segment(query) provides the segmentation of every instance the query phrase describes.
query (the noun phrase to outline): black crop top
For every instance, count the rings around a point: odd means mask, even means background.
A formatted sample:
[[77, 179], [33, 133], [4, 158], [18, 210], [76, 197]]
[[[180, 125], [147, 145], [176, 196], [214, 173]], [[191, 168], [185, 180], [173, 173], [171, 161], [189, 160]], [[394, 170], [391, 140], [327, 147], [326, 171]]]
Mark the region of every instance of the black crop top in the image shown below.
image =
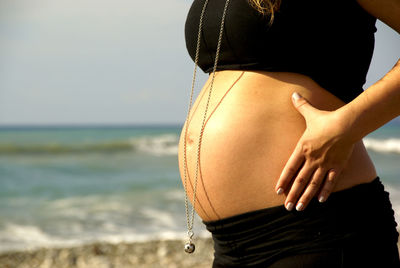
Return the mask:
[[[349, 102], [362, 92], [373, 53], [375, 26], [376, 18], [367, 13], [355, 0], [283, 0], [272, 26], [268, 26], [268, 18], [264, 17], [249, 4], [248, 0], [231, 0], [227, 10], [219, 60], [217, 70], [237, 69], [244, 70], [258, 70], [292, 72], [307, 75], [321, 86], [345, 102]], [[206, 73], [212, 72], [213, 68], [222, 14], [225, 0], [209, 0], [204, 17], [199, 58], [199, 67]], [[190, 55], [194, 61], [195, 55], [200, 14], [205, 0], [194, 0], [186, 18], [185, 30], [186, 46]]]

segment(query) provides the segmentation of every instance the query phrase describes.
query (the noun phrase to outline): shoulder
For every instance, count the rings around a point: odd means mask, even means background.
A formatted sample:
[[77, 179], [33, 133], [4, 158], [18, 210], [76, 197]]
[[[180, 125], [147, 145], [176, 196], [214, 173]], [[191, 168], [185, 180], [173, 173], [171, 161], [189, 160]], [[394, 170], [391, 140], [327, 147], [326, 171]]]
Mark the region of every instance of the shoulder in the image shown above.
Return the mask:
[[400, 34], [400, 0], [357, 0], [361, 7], [362, 7], [369, 13], [373, 16], [380, 20], [396, 31]]

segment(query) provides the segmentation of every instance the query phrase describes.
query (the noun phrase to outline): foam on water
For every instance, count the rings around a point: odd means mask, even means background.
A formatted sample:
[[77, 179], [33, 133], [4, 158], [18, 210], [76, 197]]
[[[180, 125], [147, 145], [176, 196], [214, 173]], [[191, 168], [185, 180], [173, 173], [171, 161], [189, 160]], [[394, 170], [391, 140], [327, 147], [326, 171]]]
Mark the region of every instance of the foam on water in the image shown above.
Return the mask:
[[[153, 206], [144, 201], [140, 202], [135, 202], [146, 197], [142, 195], [135, 197], [116, 195], [107, 197], [99, 195], [70, 197], [44, 201], [37, 204], [31, 201], [33, 207], [40, 207], [40, 215], [36, 215], [33, 219], [28, 218], [25, 220], [19, 216], [0, 219], [0, 251], [19, 250], [24, 250], [42, 247], [71, 246], [101, 241], [114, 243], [123, 242], [142, 242], [151, 240], [170, 239], [186, 239], [186, 229], [184, 217], [184, 209], [182, 192], [177, 189], [170, 190], [162, 191], [157, 202], [160, 206]], [[200, 218], [195, 215], [195, 236], [210, 237], [201, 222]], [[29, 202], [29, 198], [19, 198], [22, 207]]]
[[[39, 221], [23, 224], [17, 221], [8, 221], [0, 226], [0, 251], [33, 249], [40, 247], [72, 246], [95, 242], [108, 242], [112, 243], [127, 242], [142, 242], [154, 240], [177, 239], [186, 239], [186, 224], [184, 216], [184, 209], [181, 197], [182, 191], [176, 190], [165, 191], [163, 198], [170, 200], [173, 204], [179, 202], [179, 208], [177, 212], [172, 208], [157, 208], [153, 206], [144, 206], [121, 199], [108, 200], [101, 202], [101, 196], [66, 198], [55, 200], [44, 207], [46, 213], [54, 217], [44, 221]], [[385, 189], [389, 192], [397, 222], [400, 222], [400, 189], [386, 184]], [[210, 237], [211, 235], [205, 228], [196, 213], [194, 227], [196, 237]], [[51, 225], [50, 229], [45, 227]]]
[[393, 153], [400, 154], [400, 139], [398, 138], [378, 139], [371, 138], [367, 138], [363, 140], [363, 142], [367, 149], [381, 153]]
[[40, 227], [29, 225], [7, 224], [6, 225], [2, 232], [2, 237], [3, 239], [8, 237], [8, 240], [22, 241], [27, 242], [33, 241], [38, 242], [48, 242], [52, 239], [39, 228]]
[[388, 193], [389, 191], [389, 195], [392, 205], [392, 207], [395, 213], [395, 217], [396, 221], [398, 224], [397, 228], [400, 229], [400, 189], [390, 185], [391, 184], [385, 184], [385, 189]]
[[174, 134], [164, 134], [166, 135], [161, 135], [153, 137], [147, 137], [131, 139], [131, 142], [133, 146], [144, 152], [147, 152], [151, 154], [159, 156], [166, 155], [178, 155], [178, 136]]
[[44, 232], [40, 227], [31, 225], [26, 225], [7, 223], [4, 228], [0, 231], [0, 252], [4, 251], [15, 250], [23, 250], [34, 249], [40, 247], [65, 246], [77, 245], [83, 241], [80, 239], [65, 239], [50, 235]]
[[[183, 239], [187, 237], [185, 227], [175, 228], [181, 224], [177, 222], [175, 218], [181, 218], [169, 213], [146, 208], [143, 212], [151, 219], [146, 224], [150, 227], [145, 231], [139, 226], [132, 225], [131, 228], [122, 228], [118, 223], [112, 222], [104, 222], [98, 226], [97, 230], [90, 232], [85, 228], [79, 228], [79, 232], [74, 234], [72, 230], [75, 224], [68, 225], [70, 234], [63, 234], [53, 235], [47, 232], [38, 226], [30, 225], [25, 225], [8, 223], [5, 227], [0, 229], [0, 252], [15, 250], [26, 250], [44, 247], [55, 247], [72, 246], [96, 242], [108, 242], [112, 243], [129, 242], [144, 242], [154, 240]], [[212, 236], [202, 225], [200, 220], [196, 215], [195, 224], [195, 237], [201, 237], [205, 238]]]
[[166, 211], [154, 209], [155, 208], [144, 208], [139, 211], [148, 218], [150, 222], [157, 223], [157, 225], [160, 225], [165, 227], [166, 228], [174, 228], [176, 225], [176, 217], [175, 217], [170, 213]]
[[99, 153], [132, 152], [144, 152], [155, 156], [172, 155], [177, 155], [178, 151], [178, 135], [170, 133], [172, 134], [150, 135], [146, 135], [137, 137], [133, 137], [125, 139], [119, 139], [96, 141], [89, 142], [87, 141], [77, 141], [73, 143], [58, 142], [32, 143], [0, 143], [0, 155], [16, 155], [25, 154], [23, 155], [50, 154], [58, 155], [63, 154], [76, 154]]
[[184, 200], [184, 194], [185, 196], [183, 189], [181, 190], [176, 190], [168, 191], [165, 195], [166, 199], [170, 200], [171, 201], [179, 201]]
[[[99, 233], [91, 236], [86, 234], [80, 237], [70, 238], [72, 237], [66, 237], [52, 236], [43, 232], [39, 227], [30, 225], [24, 225], [8, 224], [5, 229], [0, 231], [0, 252], [3, 252], [13, 250], [30, 250], [45, 247], [56, 247], [73, 246], [96, 242], [108, 242], [112, 243], [129, 242], [145, 242], [153, 240], [186, 239], [186, 231], [173, 231], [167, 230], [156, 232], [143, 233], [137, 232], [133, 232]], [[196, 237], [206, 238], [211, 236], [208, 231], [204, 230], [197, 230]]]

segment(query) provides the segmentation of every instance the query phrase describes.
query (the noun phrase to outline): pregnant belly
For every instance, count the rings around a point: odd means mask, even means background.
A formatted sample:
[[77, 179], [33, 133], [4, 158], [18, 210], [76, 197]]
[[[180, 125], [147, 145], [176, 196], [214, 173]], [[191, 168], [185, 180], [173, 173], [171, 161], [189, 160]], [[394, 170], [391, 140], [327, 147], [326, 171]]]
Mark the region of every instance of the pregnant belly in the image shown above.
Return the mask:
[[[180, 174], [183, 182], [185, 177], [184, 164], [186, 159], [186, 171], [188, 198], [192, 202], [194, 185], [197, 173], [196, 200], [195, 210], [204, 221], [220, 219], [249, 211], [283, 204], [285, 197], [276, 195], [274, 187], [279, 175], [305, 128], [305, 121], [292, 105], [290, 97], [295, 90], [304, 96], [318, 109], [333, 110], [343, 105], [341, 101], [319, 86], [306, 76], [292, 73], [277, 73], [229, 70], [218, 72], [214, 81], [206, 117], [204, 115], [210, 87], [211, 75], [199, 94], [182, 129], [180, 137], [178, 158]], [[350, 187], [357, 184], [370, 181], [377, 175], [362, 142], [358, 142], [347, 166], [335, 191]], [[205, 125], [202, 137], [200, 151], [198, 146], [200, 131], [204, 121]], [[200, 152], [199, 164], [196, 172], [197, 153]], [[186, 151], [184, 145], [186, 136]]]

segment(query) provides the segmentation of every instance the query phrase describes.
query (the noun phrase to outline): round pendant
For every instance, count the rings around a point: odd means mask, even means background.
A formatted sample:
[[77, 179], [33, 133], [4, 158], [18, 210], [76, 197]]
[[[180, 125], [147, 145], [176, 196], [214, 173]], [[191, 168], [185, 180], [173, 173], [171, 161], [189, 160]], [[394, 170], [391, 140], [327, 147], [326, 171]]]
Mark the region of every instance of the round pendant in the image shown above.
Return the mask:
[[195, 250], [195, 245], [192, 243], [189, 242], [185, 244], [184, 249], [186, 253], [193, 253]]

